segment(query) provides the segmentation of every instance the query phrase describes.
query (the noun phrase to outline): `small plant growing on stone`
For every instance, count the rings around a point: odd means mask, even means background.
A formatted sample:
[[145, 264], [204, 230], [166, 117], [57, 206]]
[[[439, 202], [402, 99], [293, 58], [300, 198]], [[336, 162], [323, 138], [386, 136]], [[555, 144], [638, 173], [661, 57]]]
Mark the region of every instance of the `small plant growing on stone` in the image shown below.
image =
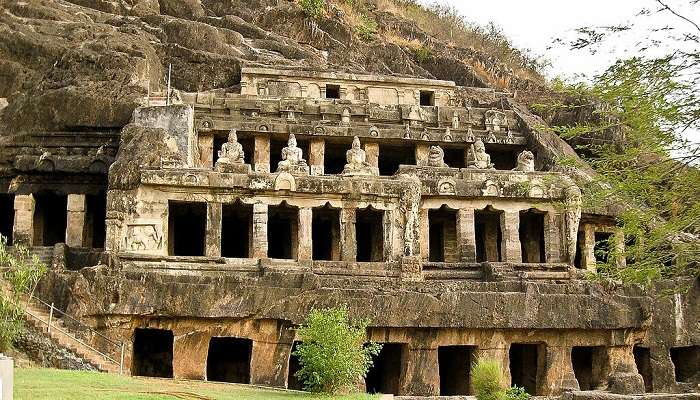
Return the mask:
[[421, 45], [421, 46], [414, 48], [414, 54], [416, 58], [417, 61], [422, 62], [428, 61], [432, 56], [432, 52], [430, 48], [425, 45]]
[[326, 5], [326, 0], [300, 0], [300, 5], [305, 14], [313, 19], [317, 19], [321, 17], [323, 13], [324, 9]]
[[473, 388], [478, 400], [506, 400], [506, 394], [502, 369], [501, 365], [498, 361], [490, 359], [479, 359], [472, 367], [471, 375]]
[[334, 394], [343, 391], [352, 391], [360, 380], [366, 377], [368, 371], [372, 364], [373, 356], [378, 355], [382, 345], [370, 342], [366, 344], [366, 331], [369, 321], [365, 320], [350, 322], [346, 307], [328, 309], [312, 310], [307, 319], [306, 323], [299, 328], [297, 333], [301, 341], [294, 353], [300, 359], [300, 368], [296, 373], [296, 377], [303, 383], [305, 390], [318, 393]]
[[523, 387], [513, 386], [507, 390], [505, 394], [507, 400], [529, 400], [531, 396]]
[[368, 17], [363, 15], [360, 22], [357, 26], [357, 32], [360, 39], [366, 42], [370, 42], [374, 40], [378, 29], [378, 26], [376, 21]]

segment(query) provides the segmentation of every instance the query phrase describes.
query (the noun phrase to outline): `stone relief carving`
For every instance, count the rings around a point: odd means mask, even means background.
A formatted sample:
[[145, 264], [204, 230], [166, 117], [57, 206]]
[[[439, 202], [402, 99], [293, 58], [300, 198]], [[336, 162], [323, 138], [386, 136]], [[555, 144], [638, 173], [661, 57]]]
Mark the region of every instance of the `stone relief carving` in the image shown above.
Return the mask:
[[482, 188], [482, 196], [496, 197], [500, 196], [501, 192], [501, 189], [497, 182], [493, 180], [489, 179], [488, 179], [483, 183]]
[[423, 160], [420, 164], [424, 166], [437, 167], [447, 167], [447, 165], [444, 161], [444, 152], [441, 147], [436, 145], [432, 145], [429, 149], [427, 159]]
[[294, 176], [287, 172], [283, 172], [276, 176], [274, 190], [283, 190], [296, 191], [296, 182]]
[[278, 164], [277, 172], [286, 172], [308, 174], [309, 170], [306, 160], [303, 159], [303, 153], [301, 148], [297, 147], [297, 142], [294, 134], [289, 134], [288, 145], [281, 150], [282, 160]]
[[419, 251], [419, 229], [419, 211], [421, 195], [421, 183], [419, 178], [413, 174], [403, 176], [410, 182], [400, 199], [399, 209], [404, 216], [404, 236], [403, 255], [408, 257], [417, 255]]
[[211, 118], [205, 117], [201, 119], [200, 124], [199, 131], [206, 132], [210, 131], [214, 128], [214, 124]]
[[366, 160], [366, 155], [365, 151], [361, 149], [361, 144], [359, 138], [355, 135], [351, 149], [346, 152], [346, 159], [347, 163], [344, 167], [342, 174], [351, 176], [364, 175], [378, 175], [378, 168], [371, 166]]
[[429, 134], [427, 128], [424, 128], [421, 134], [421, 140], [430, 140]]
[[154, 222], [148, 222], [146, 223], [139, 223], [127, 224], [125, 243], [125, 250], [130, 251], [154, 251], [162, 249], [162, 227], [160, 223]]
[[488, 110], [485, 114], [485, 124], [486, 128], [489, 133], [499, 133], [507, 127], [507, 118], [506, 114], [500, 111], [494, 110]]
[[53, 172], [55, 169], [55, 162], [52, 153], [44, 149], [41, 154], [37, 160], [35, 166], [38, 171], [49, 172]]
[[566, 232], [567, 260], [570, 265], [574, 265], [575, 259], [578, 232], [582, 209], [581, 208], [581, 198], [582, 194], [580, 189], [575, 185], [573, 184], [564, 190], [565, 206], [565, 220]]
[[409, 111], [408, 118], [410, 125], [416, 127], [421, 126], [423, 121], [422, 111], [420, 107], [418, 106], [412, 105], [414, 106], [411, 106]]
[[465, 137], [465, 141], [471, 143], [475, 142], [476, 139], [472, 129], [470, 125], [467, 130], [467, 133]]
[[249, 172], [250, 167], [244, 163], [245, 154], [242, 145], [238, 142], [236, 129], [229, 131], [228, 140], [226, 143], [222, 144], [221, 148], [218, 152], [218, 158], [215, 165], [215, 170], [219, 172], [245, 173]]
[[456, 184], [454, 178], [444, 178], [439, 181], [437, 186], [438, 194], [443, 195], [456, 195]]
[[351, 121], [351, 113], [349, 108], [344, 108], [341, 114], [341, 120], [340, 125], [343, 126], [349, 126]]
[[459, 116], [457, 112], [455, 112], [453, 113], [452, 122], [452, 129], [459, 129], [460, 124], [460, 120]]
[[369, 133], [371, 137], [378, 137], [380, 136], [379, 129], [374, 125], [369, 128]]
[[493, 169], [494, 166], [489, 155], [486, 152], [484, 143], [479, 139], [477, 139], [476, 142], [471, 145], [466, 158], [467, 164], [467, 168], [480, 169]]
[[517, 166], [512, 170], [516, 171], [527, 172], [535, 172], [534, 161], [534, 157], [533, 153], [527, 150], [522, 151], [517, 157]]
[[451, 142], [453, 141], [453, 137], [451, 133], [451, 131], [449, 127], [447, 127], [445, 132], [442, 138], [443, 141], [447, 142]]
[[403, 138], [406, 139], [411, 139], [411, 131], [410, 124], [406, 122], [405, 126]]

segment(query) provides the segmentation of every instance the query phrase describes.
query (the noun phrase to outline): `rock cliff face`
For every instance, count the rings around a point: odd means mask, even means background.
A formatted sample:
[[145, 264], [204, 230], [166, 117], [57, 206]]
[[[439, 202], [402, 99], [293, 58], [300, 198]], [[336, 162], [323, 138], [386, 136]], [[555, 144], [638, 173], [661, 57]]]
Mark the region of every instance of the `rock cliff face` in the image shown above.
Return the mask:
[[[0, 4], [0, 126], [4, 136], [41, 131], [117, 129], [127, 124], [141, 97], [165, 88], [168, 65], [172, 65], [172, 86], [185, 91], [220, 89], [235, 90], [240, 81], [240, 67], [266, 65], [407, 75], [451, 80], [462, 86], [494, 87], [512, 91], [523, 89], [536, 92], [543, 89], [542, 82], [532, 73], [533, 79], [521, 77], [486, 53], [441, 42], [386, 6], [391, 2], [367, 1], [366, 12], [380, 26], [372, 40], [361, 40], [358, 34], [358, 24], [340, 4], [329, 3], [323, 18], [310, 20], [295, 2], [276, 0], [243, 1], [183, 0], [69, 0], [10, 0]], [[418, 57], [411, 43], [431, 42], [430, 57]]]

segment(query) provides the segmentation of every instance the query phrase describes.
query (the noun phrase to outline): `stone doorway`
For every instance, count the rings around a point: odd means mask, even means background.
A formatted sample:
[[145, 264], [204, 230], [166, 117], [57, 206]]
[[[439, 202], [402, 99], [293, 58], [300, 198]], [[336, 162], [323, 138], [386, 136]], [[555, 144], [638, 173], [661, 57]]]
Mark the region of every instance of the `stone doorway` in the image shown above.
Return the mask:
[[502, 261], [502, 229], [501, 222], [503, 215], [503, 211], [497, 210], [489, 206], [482, 210], [475, 211], [475, 230], [476, 244], [477, 262], [498, 262]]
[[384, 260], [384, 251], [383, 244], [384, 236], [383, 221], [384, 211], [380, 210], [376, 210], [371, 208], [357, 210], [356, 217], [356, 230], [357, 262], [379, 262]]
[[438, 349], [438, 360], [440, 383], [440, 396], [447, 396], [470, 395], [471, 391], [470, 387], [471, 383], [470, 374], [475, 346], [463, 346], [440, 346]]
[[296, 355], [294, 353], [301, 342], [295, 341], [292, 346], [290, 353], [288, 372], [287, 388], [294, 390], [303, 390], [303, 385], [301, 381], [295, 375], [301, 367], [300, 362], [300, 358]]
[[132, 361], [132, 375], [165, 378], [173, 378], [173, 349], [174, 337], [172, 331], [159, 329], [137, 328], [134, 332], [133, 354]]
[[429, 261], [434, 262], [458, 262], [458, 253], [456, 232], [457, 220], [457, 210], [453, 210], [443, 205], [440, 209], [430, 209], [428, 213], [429, 229]]
[[106, 193], [102, 192], [95, 195], [86, 195], [85, 202], [85, 211], [86, 209], [84, 228], [84, 246], [95, 248], [104, 248], [106, 232], [106, 213], [107, 205]]
[[509, 361], [511, 377], [511, 386], [523, 387], [530, 395], [538, 395], [538, 388], [541, 374], [544, 369], [545, 357], [545, 350], [544, 345], [538, 344], [530, 344], [514, 343], [510, 345], [509, 356]]
[[268, 257], [279, 259], [296, 259], [298, 246], [298, 225], [299, 215], [297, 207], [289, 206], [286, 202], [282, 202], [279, 206], [269, 206], [268, 211]]
[[200, 202], [189, 202], [169, 201], [168, 206], [168, 233], [169, 255], [176, 256], [205, 256], [206, 221], [207, 207], [206, 203]]
[[221, 256], [229, 258], [249, 258], [251, 253], [251, 245], [252, 217], [253, 209], [252, 205], [243, 204], [242, 202], [238, 201], [232, 204], [223, 204], [222, 209], [221, 251]]
[[50, 192], [34, 193], [35, 204], [35, 208], [33, 220], [34, 228], [34, 238], [33, 242], [35, 246], [53, 246], [58, 243], [65, 243], [67, 219], [67, 196]]
[[521, 247], [522, 263], [542, 263], [546, 262], [545, 255], [545, 213], [539, 211], [534, 209], [519, 212], [519, 235]]
[[580, 390], [594, 390], [602, 383], [601, 368], [605, 351], [604, 347], [574, 346], [571, 352], [571, 360], [575, 376], [579, 384]]
[[329, 203], [322, 207], [317, 207], [312, 210], [312, 260], [337, 261], [341, 260], [340, 247], [340, 209], [332, 208]]
[[670, 351], [671, 360], [674, 366], [675, 380], [677, 382], [682, 382], [691, 383], [700, 382], [700, 346], [688, 346], [684, 347], [679, 347], [671, 348]]
[[381, 351], [374, 359], [374, 363], [372, 367], [369, 371], [366, 378], [366, 389], [367, 393], [377, 393], [398, 395], [400, 383], [403, 367], [405, 344], [397, 343], [384, 343]]
[[14, 194], [0, 194], [0, 234], [7, 239], [7, 245], [12, 245], [13, 232], [14, 222]]
[[634, 346], [633, 350], [633, 354], [638, 372], [639, 372], [643, 379], [645, 387], [645, 392], [653, 392], [652, 372], [651, 361], [651, 353], [649, 348], [640, 346]]
[[250, 384], [250, 363], [252, 351], [252, 340], [232, 337], [212, 337], [210, 340], [207, 361], [207, 380], [211, 381]]

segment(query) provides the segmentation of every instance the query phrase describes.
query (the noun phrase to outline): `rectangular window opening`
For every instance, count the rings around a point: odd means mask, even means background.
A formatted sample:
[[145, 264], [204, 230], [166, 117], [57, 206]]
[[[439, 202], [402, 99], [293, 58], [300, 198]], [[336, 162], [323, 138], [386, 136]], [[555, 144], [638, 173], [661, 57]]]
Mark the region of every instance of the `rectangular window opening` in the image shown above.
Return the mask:
[[384, 260], [384, 247], [383, 245], [384, 237], [383, 221], [384, 211], [367, 208], [368, 209], [357, 210], [356, 217], [356, 232], [357, 262], [379, 262]]
[[380, 144], [379, 147], [378, 166], [380, 175], [385, 176], [393, 176], [398, 170], [400, 165], [416, 165], [415, 150], [413, 146], [384, 145]]
[[210, 339], [207, 359], [207, 380], [211, 381], [246, 384], [250, 383], [250, 363], [252, 351], [252, 340], [232, 337], [213, 337]]
[[326, 87], [326, 98], [331, 99], [340, 99], [340, 87], [339, 85], [327, 84]]
[[675, 378], [675, 382], [688, 382], [686, 383], [700, 382], [700, 346], [671, 347], [670, 351], [671, 359], [674, 366]]
[[581, 346], [573, 346], [571, 352], [571, 360], [575, 376], [579, 384], [580, 390], [595, 390], [602, 383], [602, 373], [601, 368], [603, 364], [603, 359], [605, 350], [603, 347]]
[[104, 248], [106, 233], [106, 222], [107, 202], [106, 193], [103, 192], [95, 195], [86, 195], [86, 210], [84, 228], [84, 244], [86, 247], [99, 248]]
[[351, 147], [351, 142], [344, 143], [332, 142], [326, 141], [325, 145], [324, 160], [324, 174], [329, 175], [333, 175], [342, 173], [347, 162], [346, 153]]
[[502, 239], [501, 218], [504, 212], [488, 208], [483, 210], [477, 210], [475, 213], [475, 230], [476, 242], [477, 262], [498, 262], [502, 261]]
[[522, 262], [527, 263], [542, 263], [546, 262], [545, 257], [545, 214], [531, 208], [529, 211], [520, 211], [519, 234], [522, 256]]
[[207, 205], [203, 202], [191, 202], [169, 201], [168, 206], [168, 232], [169, 254], [175, 256], [205, 256], [206, 223]]
[[420, 105], [423, 106], [434, 106], [435, 104], [435, 91], [421, 90], [420, 93]]
[[463, 148], [446, 147], [443, 149], [444, 153], [444, 160], [447, 165], [452, 168], [466, 168], [465, 149]]
[[252, 205], [249, 205], [239, 202], [231, 204], [223, 204], [222, 209], [221, 251], [221, 256], [229, 258], [249, 258], [251, 253], [251, 245], [252, 217], [253, 209]]
[[137, 328], [134, 332], [134, 336], [132, 366], [132, 375], [165, 378], [173, 378], [173, 349], [174, 337], [172, 331], [160, 329], [145, 329]]
[[268, 257], [279, 259], [297, 259], [298, 237], [298, 208], [289, 206], [284, 202], [277, 206], [269, 206], [268, 211]]
[[340, 250], [340, 210], [326, 206], [312, 209], [312, 260], [335, 261], [340, 261], [341, 257]]
[[538, 344], [524, 344], [512, 343], [509, 352], [509, 359], [511, 378], [511, 386], [516, 386], [523, 387], [530, 395], [537, 395], [540, 375], [543, 370], [545, 359], [544, 345]]
[[400, 381], [403, 369], [405, 344], [397, 343], [384, 343], [382, 349], [378, 355], [374, 357], [374, 363], [368, 372], [366, 378], [366, 392], [373, 394], [377, 393], [398, 395]]
[[440, 346], [438, 349], [438, 363], [440, 382], [440, 396], [450, 396], [471, 395], [470, 385], [471, 387], [471, 366], [474, 360], [474, 354], [475, 346], [463, 346]]
[[457, 210], [452, 210], [443, 205], [440, 209], [432, 209], [428, 211], [429, 229], [429, 261], [434, 262], [457, 262], [459, 257], [458, 253], [456, 231], [457, 221]]

